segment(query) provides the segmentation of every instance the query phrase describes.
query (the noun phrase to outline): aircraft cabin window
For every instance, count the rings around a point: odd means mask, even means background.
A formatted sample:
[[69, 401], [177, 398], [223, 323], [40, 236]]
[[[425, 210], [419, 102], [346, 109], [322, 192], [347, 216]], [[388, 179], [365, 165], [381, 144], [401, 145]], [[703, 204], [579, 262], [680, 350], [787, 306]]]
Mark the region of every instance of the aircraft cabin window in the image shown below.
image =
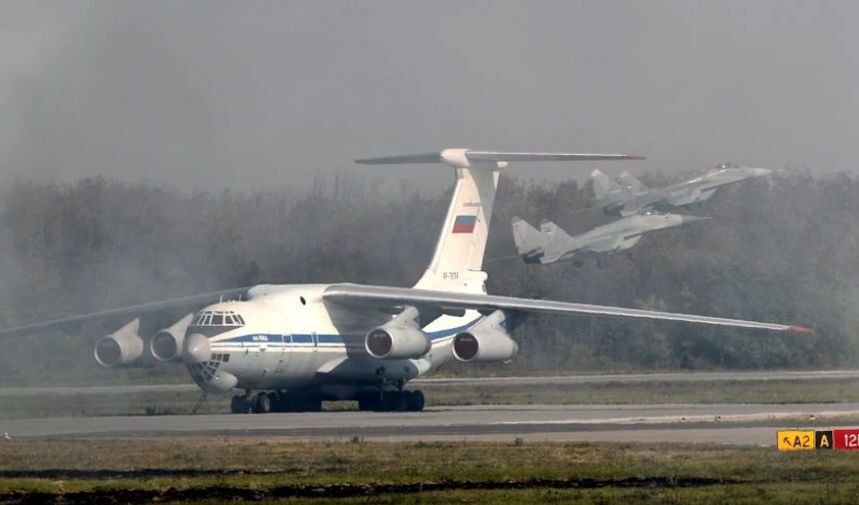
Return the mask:
[[208, 311], [199, 313], [195, 318], [192, 324], [194, 326], [217, 326], [240, 327], [245, 325], [245, 321], [241, 316], [230, 311], [228, 312], [212, 312]]

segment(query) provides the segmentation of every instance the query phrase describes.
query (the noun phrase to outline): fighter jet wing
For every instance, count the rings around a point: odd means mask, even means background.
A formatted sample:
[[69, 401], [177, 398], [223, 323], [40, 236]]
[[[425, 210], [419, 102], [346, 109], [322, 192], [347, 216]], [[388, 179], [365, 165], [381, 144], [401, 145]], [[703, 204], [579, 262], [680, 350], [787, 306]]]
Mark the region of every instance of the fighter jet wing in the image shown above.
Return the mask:
[[7, 329], [0, 329], [0, 338], [29, 334], [39, 331], [46, 331], [80, 323], [106, 320], [121, 316], [132, 315], [136, 317], [144, 313], [150, 313], [170, 309], [206, 305], [225, 300], [235, 300], [245, 298], [249, 288], [238, 288], [206, 293], [142, 304], [49, 320], [24, 326]]
[[323, 300], [347, 307], [388, 309], [408, 305], [430, 307], [441, 309], [470, 309], [484, 311], [504, 310], [553, 314], [605, 316], [674, 321], [722, 326], [796, 332], [811, 332], [812, 330], [799, 326], [655, 311], [617, 307], [565, 302], [468, 293], [437, 291], [421, 289], [364, 285], [344, 283], [330, 285], [323, 293]]
[[[615, 235], [613, 236], [608, 236], [590, 241], [583, 245], [580, 251], [583, 252], [588, 251], [596, 253], [603, 253], [613, 251], [618, 248], [618, 244], [623, 242], [623, 237]], [[640, 238], [639, 234], [638, 238]]]

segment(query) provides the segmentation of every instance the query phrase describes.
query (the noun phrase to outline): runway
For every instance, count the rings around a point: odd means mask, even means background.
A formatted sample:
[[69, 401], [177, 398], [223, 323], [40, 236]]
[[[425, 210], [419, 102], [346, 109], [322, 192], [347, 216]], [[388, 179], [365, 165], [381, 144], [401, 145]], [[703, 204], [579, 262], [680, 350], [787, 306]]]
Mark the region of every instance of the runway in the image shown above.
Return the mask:
[[[440, 378], [418, 379], [409, 383], [416, 387], [479, 386], [526, 386], [557, 385], [654, 383], [658, 382], [673, 383], [719, 381], [757, 382], [772, 381], [859, 380], [859, 370], [819, 370], [817, 371], [749, 371], [703, 372], [640, 373], [626, 374], [588, 374], [539, 376]], [[129, 394], [155, 392], [177, 392], [198, 391], [197, 386], [190, 384], [166, 384], [87, 386], [53, 386], [0, 388], [0, 398], [9, 397], [23, 397], [39, 395], [106, 394]]]
[[718, 443], [753, 445], [774, 445], [776, 428], [823, 426], [830, 427], [859, 424], [859, 403], [836, 404], [796, 404], [774, 405], [742, 404], [720, 405], [505, 405], [432, 408], [420, 413], [376, 413], [351, 411], [283, 414], [251, 415], [145, 416], [0, 420], [0, 431], [8, 433], [12, 438], [49, 437], [237, 436], [286, 437], [298, 439], [345, 439], [360, 437], [369, 440], [427, 441], [440, 440], [513, 440], [520, 437], [526, 440]]

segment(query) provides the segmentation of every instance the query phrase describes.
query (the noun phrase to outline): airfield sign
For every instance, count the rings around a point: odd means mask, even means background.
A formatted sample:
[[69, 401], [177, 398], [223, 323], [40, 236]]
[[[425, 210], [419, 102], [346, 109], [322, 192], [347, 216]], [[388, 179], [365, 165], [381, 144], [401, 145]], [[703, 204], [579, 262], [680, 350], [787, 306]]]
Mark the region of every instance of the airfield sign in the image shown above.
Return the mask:
[[824, 450], [859, 450], [859, 429], [835, 429], [833, 430], [783, 430], [777, 432], [777, 447], [779, 451], [801, 451]]

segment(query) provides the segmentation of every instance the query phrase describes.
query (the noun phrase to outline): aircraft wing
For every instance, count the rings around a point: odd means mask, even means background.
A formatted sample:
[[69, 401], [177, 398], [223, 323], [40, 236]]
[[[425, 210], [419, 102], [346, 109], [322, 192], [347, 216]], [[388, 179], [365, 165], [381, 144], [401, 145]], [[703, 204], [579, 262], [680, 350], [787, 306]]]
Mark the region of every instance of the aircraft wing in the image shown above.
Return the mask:
[[156, 312], [162, 310], [205, 305], [216, 303], [223, 300], [235, 300], [245, 298], [249, 287], [232, 289], [206, 293], [142, 304], [55, 319], [40, 322], [24, 326], [0, 330], [0, 338], [29, 334], [39, 331], [51, 330], [78, 323], [91, 322], [110, 319], [121, 316], [131, 315], [136, 317], [144, 313]]
[[582, 252], [587, 251], [598, 253], [610, 252], [618, 248], [618, 244], [624, 243], [624, 237], [615, 234], [615, 235], [603, 237], [598, 239], [593, 240], [584, 244], [581, 249]]
[[565, 302], [468, 293], [437, 291], [421, 289], [364, 285], [344, 283], [330, 285], [323, 293], [324, 300], [341, 305], [359, 308], [390, 308], [409, 305], [447, 309], [468, 309], [484, 311], [504, 310], [555, 314], [604, 316], [673, 321], [744, 328], [763, 329], [776, 331], [811, 332], [807, 327], [789, 325], [646, 310]]

